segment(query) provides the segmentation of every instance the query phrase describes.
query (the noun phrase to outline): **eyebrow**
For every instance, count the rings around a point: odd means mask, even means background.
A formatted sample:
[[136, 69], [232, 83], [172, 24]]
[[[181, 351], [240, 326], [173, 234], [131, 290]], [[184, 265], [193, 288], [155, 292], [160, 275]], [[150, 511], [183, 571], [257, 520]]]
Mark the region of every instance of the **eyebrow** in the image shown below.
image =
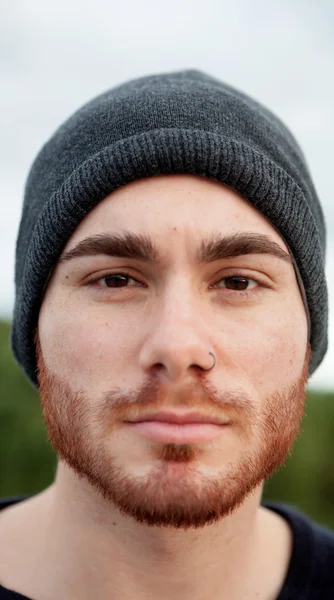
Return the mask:
[[[123, 234], [99, 234], [85, 238], [74, 247], [60, 257], [59, 264], [77, 258], [100, 255], [141, 260], [141, 261], [163, 263], [163, 256], [149, 236], [127, 232]], [[244, 255], [255, 254], [267, 254], [288, 262], [293, 263], [292, 257], [267, 235], [249, 232], [224, 236], [217, 234], [202, 240], [195, 257], [199, 263], [211, 262], [222, 259], [228, 259]]]

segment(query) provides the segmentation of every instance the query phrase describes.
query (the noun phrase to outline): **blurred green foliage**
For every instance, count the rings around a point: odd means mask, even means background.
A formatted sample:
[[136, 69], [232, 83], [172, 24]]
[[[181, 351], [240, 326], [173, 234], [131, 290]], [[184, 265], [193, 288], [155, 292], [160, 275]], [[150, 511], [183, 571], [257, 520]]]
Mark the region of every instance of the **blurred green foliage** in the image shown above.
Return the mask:
[[[10, 323], [0, 322], [0, 497], [38, 493], [54, 480], [56, 465], [56, 457], [47, 439], [38, 394], [27, 380], [17, 365], [10, 351]], [[288, 458], [285, 466], [268, 481], [265, 487], [264, 500], [284, 501], [307, 513], [313, 519], [334, 529], [334, 391], [326, 393], [312, 393], [308, 395], [306, 413], [302, 428], [302, 433], [296, 441], [292, 455]]]
[[10, 349], [10, 323], [0, 322], [0, 497], [14, 495], [33, 494], [41, 490], [52, 482], [55, 474], [56, 464], [56, 457], [48, 441], [37, 392], [28, 381], [15, 361]]

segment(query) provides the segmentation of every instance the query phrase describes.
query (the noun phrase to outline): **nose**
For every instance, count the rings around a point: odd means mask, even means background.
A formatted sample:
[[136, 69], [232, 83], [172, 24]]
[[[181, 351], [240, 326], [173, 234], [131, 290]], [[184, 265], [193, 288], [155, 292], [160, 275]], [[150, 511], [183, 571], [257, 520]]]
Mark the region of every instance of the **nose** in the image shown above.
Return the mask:
[[141, 368], [147, 372], [151, 372], [166, 380], [174, 382], [183, 378], [191, 372], [202, 372], [211, 370], [216, 363], [215, 354], [208, 330], [208, 326], [205, 322], [200, 305], [192, 299], [178, 295], [165, 300], [159, 308], [154, 312], [154, 316], [149, 324], [149, 333], [141, 349], [139, 359]]

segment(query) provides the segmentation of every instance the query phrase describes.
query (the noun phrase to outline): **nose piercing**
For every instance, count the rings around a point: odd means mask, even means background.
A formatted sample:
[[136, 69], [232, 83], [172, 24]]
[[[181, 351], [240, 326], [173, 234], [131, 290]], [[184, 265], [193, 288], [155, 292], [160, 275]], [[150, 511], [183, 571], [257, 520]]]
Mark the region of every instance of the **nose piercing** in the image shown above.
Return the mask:
[[211, 352], [208, 353], [213, 357], [213, 362], [212, 366], [208, 369], [204, 369], [206, 372], [207, 370], [207, 372], [212, 370], [216, 364], [216, 360], [215, 355]]

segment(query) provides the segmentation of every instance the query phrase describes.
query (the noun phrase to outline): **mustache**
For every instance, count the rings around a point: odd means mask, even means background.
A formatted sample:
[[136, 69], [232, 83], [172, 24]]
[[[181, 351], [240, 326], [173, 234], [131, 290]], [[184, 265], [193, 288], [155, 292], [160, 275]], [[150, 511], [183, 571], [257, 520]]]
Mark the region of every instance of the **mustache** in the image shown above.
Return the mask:
[[144, 412], [157, 410], [162, 408], [167, 409], [180, 408], [196, 410], [208, 416], [221, 419], [227, 416], [229, 420], [240, 419], [241, 415], [251, 422], [256, 416], [256, 409], [253, 402], [243, 391], [235, 390], [217, 391], [212, 385], [204, 381], [193, 381], [176, 387], [155, 381], [146, 381], [139, 389], [124, 391], [118, 388], [104, 393], [102, 398], [100, 417], [105, 418], [112, 413], [113, 417], [120, 420], [132, 420], [140, 418]]

